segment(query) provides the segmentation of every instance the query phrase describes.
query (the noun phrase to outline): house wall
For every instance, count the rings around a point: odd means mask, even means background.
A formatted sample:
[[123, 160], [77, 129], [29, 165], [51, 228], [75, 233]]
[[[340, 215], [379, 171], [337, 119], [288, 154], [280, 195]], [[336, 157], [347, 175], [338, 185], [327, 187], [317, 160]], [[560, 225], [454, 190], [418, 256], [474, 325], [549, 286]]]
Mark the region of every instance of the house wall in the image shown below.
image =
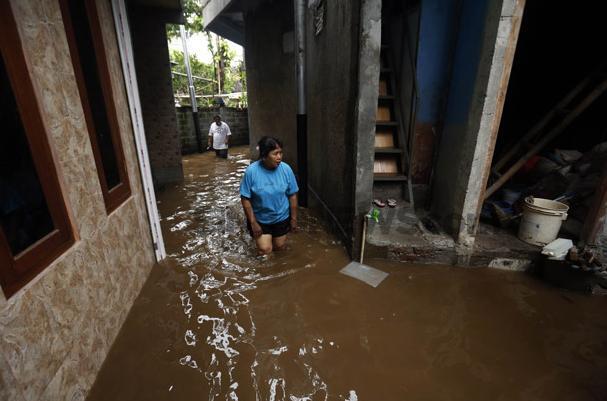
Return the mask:
[[154, 255], [138, 168], [127, 102], [109, 2], [100, 0], [98, 4], [121, 134], [132, 192], [132, 197], [107, 216], [72, 66], [58, 2], [34, 0], [10, 0], [18, 26], [28, 67], [49, 139], [76, 237], [76, 243], [25, 287], [8, 299], [0, 294], [0, 400], [84, 400], [113, 341], [154, 262]]
[[266, 135], [277, 137], [284, 143], [284, 160], [297, 172], [296, 104], [295, 59], [293, 48], [293, 38], [294, 20], [293, 1], [265, 1], [245, 12], [245, 59], [247, 78], [249, 122], [251, 154], [256, 156], [255, 148], [259, 139]]
[[[242, 109], [227, 107], [219, 109], [215, 108], [198, 108], [198, 114], [200, 122], [200, 126], [204, 147], [207, 143], [209, 127], [212, 122], [215, 115], [220, 114], [222, 118], [229, 126], [232, 134], [230, 140], [230, 146], [249, 145], [248, 111], [246, 108]], [[181, 139], [181, 150], [182, 154], [189, 154], [198, 152], [198, 148], [193, 118], [191, 106], [183, 106], [176, 108], [179, 134]]]
[[326, 2], [325, 16], [325, 24], [321, 32], [316, 36], [314, 24], [315, 2], [311, 3], [307, 9], [306, 22], [307, 79], [308, 149], [309, 197], [310, 205], [327, 214], [326, 221], [336, 226], [336, 231], [350, 243], [352, 235], [353, 193], [355, 187], [353, 171], [355, 147], [355, 112], [357, 88], [359, 20], [360, 2], [341, 0]]
[[142, 114], [153, 179], [156, 188], [172, 183], [178, 182], [183, 179], [183, 173], [181, 157], [181, 143], [178, 130], [172, 84], [171, 70], [166, 31], [165, 16], [161, 13], [150, 9], [139, 7], [132, 7], [129, 12], [136, 72], [142, 110]]

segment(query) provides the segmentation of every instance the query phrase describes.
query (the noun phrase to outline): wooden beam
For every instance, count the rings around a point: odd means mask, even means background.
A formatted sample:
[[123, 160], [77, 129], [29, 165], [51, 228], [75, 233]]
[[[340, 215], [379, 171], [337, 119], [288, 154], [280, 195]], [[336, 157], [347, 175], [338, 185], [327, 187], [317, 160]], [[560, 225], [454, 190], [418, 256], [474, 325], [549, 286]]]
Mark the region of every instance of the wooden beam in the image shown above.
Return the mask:
[[494, 172], [499, 174], [499, 170], [511, 159], [522, 146], [528, 143], [535, 138], [540, 131], [549, 123], [558, 112], [566, 107], [575, 97], [579, 95], [584, 88], [589, 84], [596, 73], [596, 71], [586, 77], [577, 85], [560, 101], [536, 124], [531, 129], [525, 133], [521, 139], [517, 140], [515, 144], [494, 164], [493, 169]]
[[541, 140], [532, 147], [509, 169], [490, 187], [486, 190], [484, 198], [486, 200], [488, 198], [506, 183], [528, 160], [547, 145], [552, 140], [560, 134], [585, 110], [603, 93], [607, 90], [607, 79], [604, 80], [578, 104], [572, 112], [566, 116], [564, 120], [547, 133]]

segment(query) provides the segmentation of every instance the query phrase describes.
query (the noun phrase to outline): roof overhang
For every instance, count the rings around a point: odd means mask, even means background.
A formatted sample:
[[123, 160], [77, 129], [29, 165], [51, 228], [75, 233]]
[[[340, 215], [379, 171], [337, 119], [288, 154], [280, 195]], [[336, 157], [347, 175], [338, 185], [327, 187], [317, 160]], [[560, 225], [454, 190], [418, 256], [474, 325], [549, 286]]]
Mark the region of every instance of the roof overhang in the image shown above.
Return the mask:
[[240, 0], [207, 0], [203, 5], [203, 13], [204, 29], [211, 31], [239, 45], [244, 46], [244, 18], [243, 11]]
[[128, 2], [130, 6], [134, 6], [138, 8], [148, 10], [148, 13], [152, 13], [163, 19], [167, 23], [181, 24], [184, 22], [183, 13], [183, 0], [132, 0]]

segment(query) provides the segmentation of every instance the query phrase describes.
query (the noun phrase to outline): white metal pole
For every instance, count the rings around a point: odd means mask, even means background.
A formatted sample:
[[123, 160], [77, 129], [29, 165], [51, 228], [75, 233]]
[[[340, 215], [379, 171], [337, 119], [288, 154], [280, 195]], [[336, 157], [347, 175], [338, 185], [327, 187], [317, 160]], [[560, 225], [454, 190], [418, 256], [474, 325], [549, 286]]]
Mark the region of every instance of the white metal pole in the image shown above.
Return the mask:
[[180, 34], [182, 42], [183, 49], [184, 55], [184, 61], [188, 80], [189, 90], [191, 101], [193, 114], [197, 112], [197, 103], [195, 94], [195, 90], [192, 76], [188, 50], [187, 43], [187, 37], [184, 25], [180, 25]]
[[184, 25], [180, 25], [180, 32], [182, 43], [184, 55], [184, 60], [188, 82], [190, 96], [192, 108], [192, 113], [195, 131], [196, 139], [197, 139], [198, 151], [202, 153], [203, 151], [203, 145], [202, 136], [200, 128], [197, 103], [195, 90], [191, 68], [187, 43], [187, 36]]

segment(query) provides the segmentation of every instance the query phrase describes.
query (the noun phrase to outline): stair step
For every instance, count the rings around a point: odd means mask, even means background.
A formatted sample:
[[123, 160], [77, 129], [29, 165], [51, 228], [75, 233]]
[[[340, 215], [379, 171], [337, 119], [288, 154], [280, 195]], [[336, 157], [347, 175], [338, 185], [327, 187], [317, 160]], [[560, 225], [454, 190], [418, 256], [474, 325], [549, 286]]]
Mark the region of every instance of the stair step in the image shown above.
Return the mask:
[[379, 182], [377, 181], [384, 182], [398, 182], [407, 181], [407, 176], [403, 174], [397, 173], [374, 173], [374, 181]]
[[375, 147], [375, 153], [392, 154], [398, 154], [403, 152], [402, 149], [391, 147]]
[[398, 123], [395, 121], [378, 121], [380, 120], [376, 121], [376, 125], [379, 126], [398, 126]]

